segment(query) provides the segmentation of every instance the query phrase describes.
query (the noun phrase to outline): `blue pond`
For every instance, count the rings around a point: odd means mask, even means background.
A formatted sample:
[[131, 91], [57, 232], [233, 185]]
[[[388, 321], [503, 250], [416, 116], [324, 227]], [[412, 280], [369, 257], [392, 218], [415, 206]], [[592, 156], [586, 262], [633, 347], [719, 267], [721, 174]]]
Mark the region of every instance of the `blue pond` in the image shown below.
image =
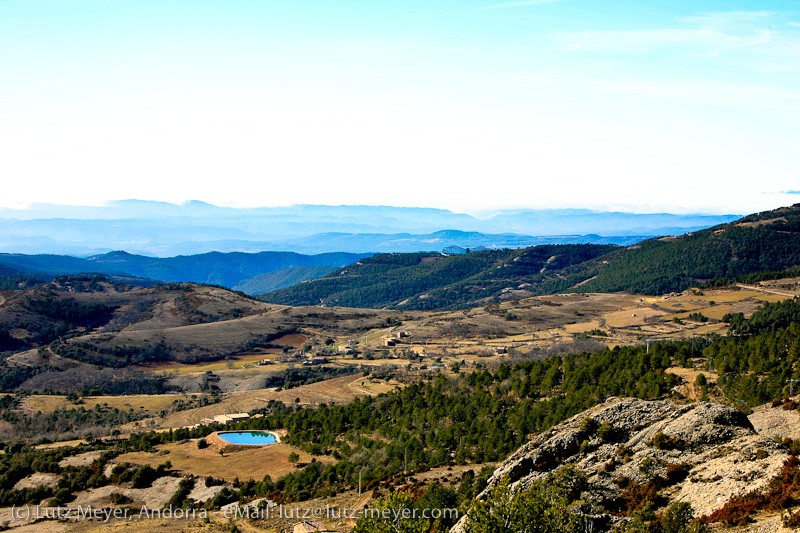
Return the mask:
[[228, 442], [233, 444], [256, 445], [264, 445], [273, 444], [278, 442], [274, 434], [262, 431], [256, 431], [252, 432], [234, 432], [218, 433], [219, 437]]

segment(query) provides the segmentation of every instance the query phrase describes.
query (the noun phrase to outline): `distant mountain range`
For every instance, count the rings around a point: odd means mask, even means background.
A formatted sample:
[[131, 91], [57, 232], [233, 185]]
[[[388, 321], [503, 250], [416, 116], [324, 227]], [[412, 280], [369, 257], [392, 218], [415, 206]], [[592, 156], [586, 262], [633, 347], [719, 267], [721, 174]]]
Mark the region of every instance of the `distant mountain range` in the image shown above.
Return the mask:
[[439, 251], [448, 246], [467, 248], [517, 248], [541, 244], [576, 244], [580, 243], [629, 245], [652, 236], [676, 235], [735, 220], [737, 215], [689, 215], [600, 212], [578, 209], [542, 210], [504, 210], [478, 217], [439, 209], [378, 206], [319, 206], [313, 205], [244, 209], [221, 207], [196, 201], [178, 205], [160, 202], [129, 200], [113, 202], [103, 207], [39, 205], [24, 210], [0, 209], [0, 252], [36, 254], [64, 254], [90, 256], [117, 250], [143, 255], [162, 257], [219, 252], [291, 251], [304, 254]]
[[[364, 258], [369, 254], [332, 253], [309, 256], [290, 252], [263, 252], [251, 254], [236, 252], [226, 254], [217, 252], [190, 256], [180, 256], [168, 258], [154, 258], [119, 251], [85, 258], [79, 258], [62, 255], [42, 255], [0, 254], [0, 275], [12, 275], [29, 274], [47, 277], [64, 274], [93, 273], [139, 277], [162, 281], [207, 283], [245, 290], [251, 289], [257, 292], [265, 292], [287, 286], [286, 281], [297, 283], [303, 280], [321, 276], [330, 271]], [[283, 272], [275, 280], [263, 279], [264, 274], [276, 272]], [[306, 267], [311, 270], [294, 271], [300, 267]]]
[[[427, 248], [440, 251], [405, 253], [329, 253], [309, 255], [292, 252], [224, 253], [217, 252], [162, 258], [145, 256], [119, 251], [85, 257], [49, 254], [32, 255], [0, 253], [0, 273], [6, 286], [30, 282], [18, 277], [31, 274], [46, 279], [61, 274], [93, 273], [167, 281], [181, 281], [221, 285], [252, 294], [263, 294], [268, 302], [292, 305], [334, 305], [358, 307], [438, 310], [490, 304], [503, 300], [559, 292], [605, 292], [626, 291], [653, 294], [677, 291], [713, 280], [800, 266], [800, 204], [749, 216], [735, 221], [678, 236], [657, 237], [619, 247], [619, 238], [592, 236], [602, 243], [584, 244], [579, 237], [559, 237], [556, 244], [539, 244], [527, 247], [517, 235], [505, 235], [515, 246], [499, 247], [496, 235], [451, 230], [416, 236], [409, 234], [367, 235], [376, 247], [399, 248], [402, 242], [424, 242]], [[357, 235], [327, 234], [340, 246]]]

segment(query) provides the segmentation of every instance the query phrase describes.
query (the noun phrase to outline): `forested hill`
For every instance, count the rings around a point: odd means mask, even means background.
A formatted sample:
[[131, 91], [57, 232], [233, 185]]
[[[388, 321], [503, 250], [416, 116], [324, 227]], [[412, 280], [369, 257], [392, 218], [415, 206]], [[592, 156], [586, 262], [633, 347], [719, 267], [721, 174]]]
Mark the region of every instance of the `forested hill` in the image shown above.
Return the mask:
[[752, 273], [781, 270], [800, 264], [800, 205], [755, 214], [736, 221], [677, 237], [654, 238], [626, 248], [594, 245], [546, 245], [517, 250], [492, 250], [454, 256], [438, 254], [384, 254], [365, 259], [336, 271], [321, 279], [263, 295], [267, 301], [289, 305], [320, 304], [378, 308], [389, 307], [426, 310], [449, 309], [489, 304], [502, 300], [558, 292], [606, 292], [627, 291], [654, 295], [682, 290], [721, 278], [733, 278]]
[[580, 286], [580, 290], [590, 292], [629, 291], [655, 295], [675, 291], [680, 291], [706, 282], [723, 278], [733, 279], [750, 273], [782, 270], [800, 264], [800, 203], [793, 206], [751, 215], [739, 220], [681, 236], [647, 240], [628, 248], [624, 253], [618, 254], [606, 264], [599, 265], [597, 277]]
[[489, 250], [460, 255], [446, 255], [437, 253], [379, 254], [338, 270], [323, 278], [263, 295], [268, 302], [292, 305], [319, 304], [374, 308], [393, 307], [426, 310], [466, 307], [484, 304], [502, 297], [524, 297], [532, 294], [564, 291], [584, 279], [584, 263], [612, 252], [618, 247], [611, 245], [545, 245], [522, 249]]

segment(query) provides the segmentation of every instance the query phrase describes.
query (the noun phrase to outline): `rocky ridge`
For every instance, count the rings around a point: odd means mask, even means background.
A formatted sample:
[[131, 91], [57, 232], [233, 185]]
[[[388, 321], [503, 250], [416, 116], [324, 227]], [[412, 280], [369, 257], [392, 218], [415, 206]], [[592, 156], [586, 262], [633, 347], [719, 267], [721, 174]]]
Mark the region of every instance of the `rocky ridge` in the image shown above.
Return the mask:
[[[506, 459], [495, 471], [479, 498], [485, 499], [491, 489], [507, 476], [514, 490], [524, 490], [564, 465], [573, 465], [587, 475], [587, 486], [579, 499], [588, 502], [591, 515], [599, 514], [602, 522], [608, 524], [619, 520], [605, 513], [617, 505], [625, 487], [632, 483], [644, 485], [658, 478], [671, 480], [658, 489], [662, 503], [685, 502], [691, 504], [697, 517], [707, 515], [720, 508], [732, 497], [764, 488], [779, 471], [789, 455], [785, 448], [768, 437], [757, 433], [747, 416], [734, 408], [705, 402], [681, 405], [666, 401], [648, 401], [636, 399], [610, 399], [605, 403], [577, 415], [537, 436]], [[450, 532], [464, 532], [464, 517]]]

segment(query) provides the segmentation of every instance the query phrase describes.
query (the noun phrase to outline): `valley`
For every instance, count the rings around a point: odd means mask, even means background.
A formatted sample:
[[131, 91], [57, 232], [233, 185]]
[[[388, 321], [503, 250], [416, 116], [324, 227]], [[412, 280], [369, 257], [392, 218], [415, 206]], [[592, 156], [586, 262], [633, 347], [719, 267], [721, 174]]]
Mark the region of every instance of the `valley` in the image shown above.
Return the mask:
[[[127, 283], [115, 275], [61, 274], [47, 280], [10, 275], [0, 290], [0, 343], [4, 351], [0, 372], [0, 463], [0, 518], [9, 527], [29, 527], [9, 513], [10, 505], [95, 506], [132, 511], [150, 507], [180, 508], [202, 513], [175, 522], [186, 528], [277, 530], [295, 526], [297, 517], [229, 517], [234, 505], [318, 505], [364, 509], [403, 497], [407, 506], [457, 507], [460, 513], [480, 513], [479, 499], [498, 498], [508, 471], [518, 490], [545, 482], [569, 501], [589, 501], [595, 511], [580, 515], [602, 530], [631, 527], [640, 519], [653, 526], [677, 501], [690, 502], [695, 516], [721, 532], [737, 523], [789, 524], [768, 505], [752, 503], [746, 512], [734, 507], [747, 478], [763, 491], [775, 486], [777, 475], [795, 475], [788, 458], [800, 450], [795, 377], [800, 355], [800, 277], [792, 250], [769, 270], [760, 266], [785, 248], [800, 210], [795, 207], [687, 236], [649, 242], [627, 248], [584, 245], [448, 254], [397, 254], [364, 258], [327, 276], [257, 298], [219, 286], [187, 282]], [[743, 254], [756, 239], [767, 239], [747, 268], [716, 270], [736, 277], [681, 277], [687, 263], [677, 256], [693, 245], [697, 264], [707, 262], [726, 245]], [[281, 443], [243, 449], [219, 447], [218, 431], [272, 431]], [[366, 519], [327, 517], [326, 526], [336, 531], [361, 531]], [[460, 531], [464, 524], [452, 516], [427, 523], [425, 530]], [[43, 521], [46, 530], [89, 531], [88, 522]], [[627, 275], [626, 290], [594, 293], [591, 288], [619, 282]], [[739, 446], [738, 471], [717, 459]], [[583, 490], [561, 484], [565, 475], [579, 475]], [[629, 404], [642, 412], [632, 418], [614, 409]], [[96, 530], [111, 530], [125, 525], [117, 520]], [[638, 417], [652, 425], [651, 430], [630, 421]], [[660, 511], [646, 516], [643, 501]], [[159, 522], [136, 521], [145, 531]]]

